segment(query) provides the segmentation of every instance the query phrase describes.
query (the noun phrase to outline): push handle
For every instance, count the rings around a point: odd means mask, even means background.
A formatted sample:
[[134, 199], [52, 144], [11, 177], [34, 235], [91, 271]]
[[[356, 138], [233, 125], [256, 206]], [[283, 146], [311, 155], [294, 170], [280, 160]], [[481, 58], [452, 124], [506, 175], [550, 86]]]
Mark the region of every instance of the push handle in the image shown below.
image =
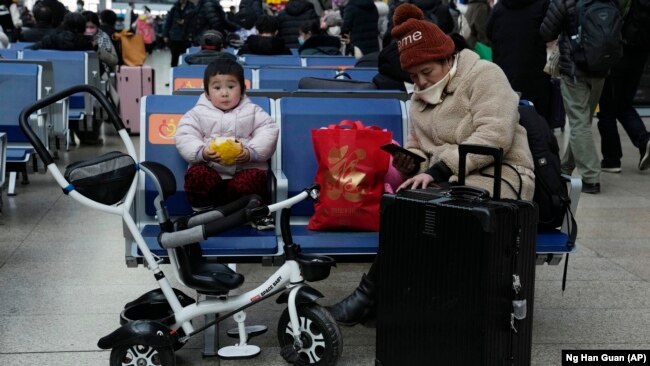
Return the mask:
[[24, 108], [21, 112], [19, 118], [19, 123], [22, 130], [25, 134], [46, 166], [54, 163], [53, 158], [42, 142], [34, 132], [28, 122], [29, 116], [36, 111], [55, 103], [79, 92], [85, 92], [93, 95], [107, 112], [110, 120], [118, 132], [125, 128], [123, 123], [119, 116], [111, 105], [106, 96], [96, 87], [88, 85], [77, 85], [63, 90], [59, 92], [46, 97], [39, 100], [33, 104]]
[[500, 199], [500, 193], [502, 174], [503, 149], [484, 145], [462, 144], [459, 147], [459, 166], [458, 185], [465, 186], [466, 168], [466, 158], [468, 154], [487, 155], [494, 157], [494, 178], [493, 199], [497, 200]]

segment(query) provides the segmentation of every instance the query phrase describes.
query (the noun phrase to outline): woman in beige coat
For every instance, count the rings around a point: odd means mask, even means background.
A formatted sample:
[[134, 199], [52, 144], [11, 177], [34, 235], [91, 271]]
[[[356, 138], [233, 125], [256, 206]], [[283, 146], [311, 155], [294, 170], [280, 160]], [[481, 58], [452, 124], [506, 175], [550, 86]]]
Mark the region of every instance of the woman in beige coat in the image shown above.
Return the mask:
[[[432, 184], [451, 182], [457, 179], [459, 162], [458, 145], [465, 143], [502, 147], [504, 154], [502, 197], [531, 200], [534, 192], [533, 160], [527, 142], [526, 131], [519, 125], [518, 98], [501, 69], [494, 64], [481, 60], [473, 51], [465, 50], [455, 54], [453, 41], [434, 24], [423, 20], [423, 14], [418, 8], [410, 4], [399, 5], [395, 12], [392, 36], [397, 41], [402, 69], [409, 73], [415, 85], [410, 111], [410, 125], [406, 148], [426, 159], [422, 164], [416, 165], [413, 159], [403, 154], [396, 155], [393, 164], [407, 179], [400, 188], [424, 188]], [[377, 267], [374, 263], [355, 291], [349, 296], [329, 309], [334, 318], [342, 325], [352, 325], [362, 322], [372, 315], [375, 302]], [[467, 159], [466, 184], [493, 191], [493, 179], [488, 176], [493, 174], [491, 157], [471, 155]]]
[[[525, 129], [519, 125], [518, 98], [501, 69], [493, 63], [481, 60], [473, 51], [465, 50], [455, 54], [453, 41], [435, 25], [421, 20], [419, 9], [413, 6], [402, 6], [402, 11], [395, 14], [395, 25], [391, 35], [398, 40], [401, 68], [409, 73], [415, 85], [410, 112], [410, 126], [406, 148], [427, 159], [421, 165], [415, 166], [414, 161], [404, 155], [395, 158], [394, 165], [406, 177], [412, 177], [402, 184], [402, 188], [423, 188], [433, 183], [450, 182], [457, 180], [459, 161], [458, 144], [475, 144], [502, 147], [504, 154], [502, 197], [531, 200], [534, 192], [534, 165], [527, 141]], [[469, 155], [466, 168], [467, 184], [491, 191], [493, 187], [492, 170], [493, 159], [487, 156]]]

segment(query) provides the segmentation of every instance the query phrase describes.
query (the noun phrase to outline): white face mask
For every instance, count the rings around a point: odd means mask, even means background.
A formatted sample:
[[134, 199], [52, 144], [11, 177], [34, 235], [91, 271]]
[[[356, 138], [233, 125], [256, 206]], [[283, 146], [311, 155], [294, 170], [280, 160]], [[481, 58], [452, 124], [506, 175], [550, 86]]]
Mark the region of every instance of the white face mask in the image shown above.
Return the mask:
[[298, 39], [298, 41], [299, 45], [303, 45], [305, 42], [305, 40], [303, 36], [299, 36]]
[[341, 30], [340, 26], [332, 26], [334, 27], [330, 27], [327, 29], [327, 33], [332, 36], [339, 36], [341, 32]]
[[457, 68], [457, 56], [455, 56], [453, 62], [452, 66], [449, 72], [439, 81], [435, 84], [423, 90], [419, 90], [416, 84], [415, 88], [414, 95], [419, 99], [428, 104], [435, 105], [439, 104], [444, 100], [443, 93], [452, 77], [455, 75]]

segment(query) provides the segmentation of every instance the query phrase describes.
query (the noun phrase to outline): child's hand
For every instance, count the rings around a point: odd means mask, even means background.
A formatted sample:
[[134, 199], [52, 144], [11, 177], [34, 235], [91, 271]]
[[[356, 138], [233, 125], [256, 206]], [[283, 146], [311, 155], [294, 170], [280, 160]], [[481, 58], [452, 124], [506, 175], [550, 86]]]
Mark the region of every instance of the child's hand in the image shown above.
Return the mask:
[[236, 157], [236, 163], [240, 164], [242, 163], [246, 163], [250, 161], [250, 151], [246, 148], [242, 146], [242, 150], [240, 154]]
[[221, 161], [221, 156], [216, 152], [212, 150], [208, 147], [207, 147], [203, 149], [203, 159], [207, 161], [212, 161], [218, 163], [222, 162]]

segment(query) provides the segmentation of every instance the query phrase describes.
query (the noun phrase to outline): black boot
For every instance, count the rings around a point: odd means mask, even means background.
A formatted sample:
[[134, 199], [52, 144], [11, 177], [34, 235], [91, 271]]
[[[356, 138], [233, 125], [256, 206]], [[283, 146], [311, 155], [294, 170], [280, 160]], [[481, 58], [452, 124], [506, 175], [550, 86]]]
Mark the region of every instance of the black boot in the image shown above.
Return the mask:
[[375, 307], [375, 299], [376, 287], [369, 277], [364, 274], [360, 283], [353, 293], [338, 303], [328, 308], [327, 309], [338, 323], [345, 326], [352, 326], [364, 322]]

